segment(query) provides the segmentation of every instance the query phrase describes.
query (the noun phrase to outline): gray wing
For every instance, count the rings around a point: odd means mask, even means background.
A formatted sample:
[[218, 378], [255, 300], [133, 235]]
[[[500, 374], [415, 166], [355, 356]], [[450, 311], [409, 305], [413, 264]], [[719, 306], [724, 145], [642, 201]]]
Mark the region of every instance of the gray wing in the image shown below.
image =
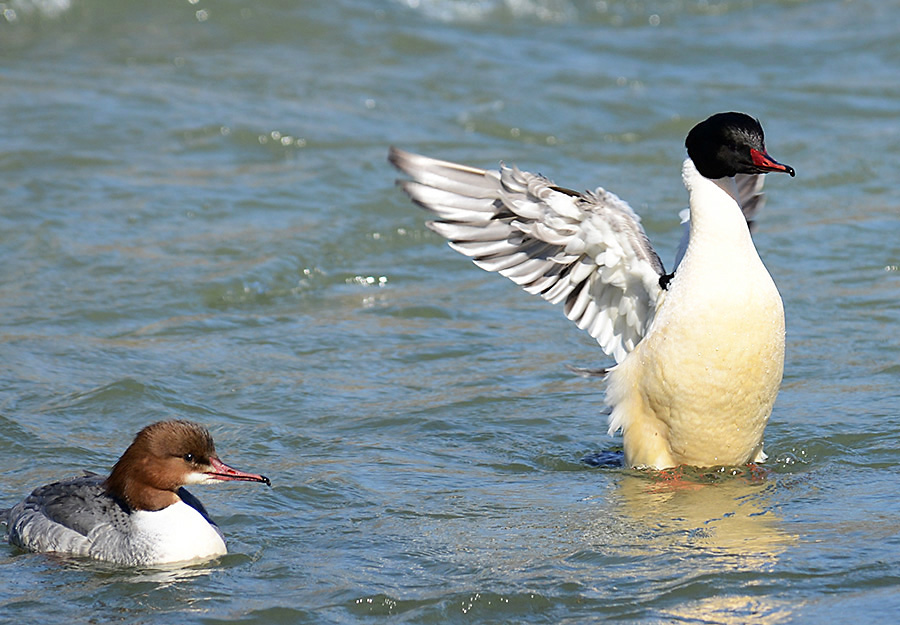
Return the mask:
[[91, 475], [55, 483], [38, 488], [22, 502], [10, 510], [8, 522], [10, 542], [23, 548], [40, 552], [56, 551], [88, 556], [98, 526], [114, 530], [124, 528], [128, 522], [128, 511], [104, 490], [102, 476]]
[[99, 476], [87, 476], [45, 486], [36, 490], [26, 500], [42, 510], [49, 519], [86, 536], [101, 522], [105, 522], [112, 518], [121, 518], [123, 522], [128, 518], [129, 511], [114, 498], [105, 492], [103, 484], [104, 478]]
[[620, 362], [644, 336], [653, 318], [662, 290], [658, 283], [665, 270], [641, 226], [639, 218], [623, 200], [599, 187], [595, 192], [578, 193], [557, 187], [545, 177], [502, 166], [500, 171], [484, 170], [426, 157], [392, 148], [388, 160], [413, 179], [398, 182], [411, 199], [438, 218], [426, 225], [449, 240], [450, 247], [472, 258], [479, 267], [502, 274], [533, 294], [538, 294], [551, 303], [563, 303], [566, 316], [596, 339], [605, 352]]

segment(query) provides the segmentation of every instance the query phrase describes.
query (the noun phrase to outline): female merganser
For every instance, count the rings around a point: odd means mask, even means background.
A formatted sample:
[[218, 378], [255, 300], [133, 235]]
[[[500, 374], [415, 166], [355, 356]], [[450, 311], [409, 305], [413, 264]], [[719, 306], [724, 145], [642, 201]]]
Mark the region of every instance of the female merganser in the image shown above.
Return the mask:
[[265, 476], [238, 471], [222, 463], [217, 456], [212, 438], [204, 427], [191, 422], [174, 420], [155, 423], [142, 429], [115, 465], [108, 479], [92, 474], [40, 487], [23, 501], [7, 511], [9, 543], [31, 551], [66, 553], [129, 565], [152, 565], [216, 557], [227, 552], [223, 535], [198, 499], [188, 492], [182, 485], [238, 480], [271, 483]]
[[477, 266], [497, 272], [552, 303], [563, 302], [566, 316], [589, 333], [618, 364], [606, 371], [610, 434], [623, 430], [625, 465], [661, 469], [683, 464], [699, 466], [737, 465], [764, 460], [763, 435], [783, 374], [785, 325], [782, 300], [752, 241], [747, 220], [761, 205], [762, 173], [783, 172], [794, 176], [794, 169], [771, 158], [765, 150], [763, 130], [757, 120], [743, 113], [719, 113], [696, 125], [687, 136], [683, 180], [690, 197], [689, 231], [672, 274], [667, 274], [631, 207], [605, 189], [580, 193], [556, 186], [547, 178], [501, 165], [500, 171], [488, 171], [391, 149], [388, 160], [414, 180], [398, 181], [412, 200], [438, 217], [427, 226], [449, 240], [450, 247], [472, 258]]

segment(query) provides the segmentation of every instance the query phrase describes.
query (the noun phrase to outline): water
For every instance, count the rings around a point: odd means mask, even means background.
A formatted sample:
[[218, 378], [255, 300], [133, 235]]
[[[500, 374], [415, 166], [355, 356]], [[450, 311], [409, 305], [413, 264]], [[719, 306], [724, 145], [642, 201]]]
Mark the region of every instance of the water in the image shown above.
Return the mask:
[[[229, 536], [230, 555], [190, 568], [139, 571], [0, 548], [0, 620], [5, 622], [250, 623], [757, 623], [890, 622], [900, 610], [900, 390], [900, 236], [896, 168], [900, 151], [897, 2], [464, 0], [277, 2], [6, 0], [0, 7], [0, 240], [0, 372], [0, 504], [10, 505], [40, 483], [88, 469], [106, 472], [139, 428], [160, 418], [189, 418], [209, 425], [225, 462], [272, 477], [273, 489], [245, 483], [194, 489]], [[397, 188], [385, 158], [388, 144], [486, 167], [504, 159], [578, 189], [604, 185], [632, 203], [667, 265], [678, 243], [677, 211], [686, 201], [679, 177], [683, 137], [692, 124], [715, 111], [746, 110], [764, 121], [770, 154], [797, 169], [797, 178], [769, 177], [769, 203], [759, 223], [756, 242], [784, 297], [789, 331], [785, 380], [766, 437], [771, 460], [763, 473], [692, 475], [677, 483], [581, 462], [619, 443], [606, 436], [601, 382], [572, 376], [563, 365], [598, 366], [607, 362], [592, 341], [546, 304], [448, 250]]]

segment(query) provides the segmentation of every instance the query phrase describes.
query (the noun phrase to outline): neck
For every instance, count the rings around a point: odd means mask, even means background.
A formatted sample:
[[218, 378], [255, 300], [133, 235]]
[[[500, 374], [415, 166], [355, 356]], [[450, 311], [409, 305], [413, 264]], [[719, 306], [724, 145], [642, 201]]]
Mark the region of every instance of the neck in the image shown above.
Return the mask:
[[711, 280], [710, 275], [722, 276], [739, 275], [750, 264], [761, 263], [737, 199], [737, 189], [733, 178], [707, 179], [699, 173], [691, 160], [686, 159], [683, 169], [684, 183], [690, 194], [690, 235], [687, 249], [676, 273], [692, 275], [702, 280]]
[[738, 193], [734, 178], [728, 177], [717, 179], [709, 179], [700, 174], [690, 159], [686, 159], [683, 168], [683, 181], [690, 194], [690, 210], [691, 218], [690, 229], [691, 243], [697, 239], [712, 236], [723, 244], [733, 245], [737, 244], [744, 245], [752, 243], [746, 221], [739, 204]]
[[116, 464], [104, 484], [107, 492], [125, 504], [131, 510], [158, 511], [180, 501], [179, 496], [172, 490], [161, 489], [151, 485], [144, 478], [147, 474], [142, 465], [146, 460], [134, 460], [127, 450]]

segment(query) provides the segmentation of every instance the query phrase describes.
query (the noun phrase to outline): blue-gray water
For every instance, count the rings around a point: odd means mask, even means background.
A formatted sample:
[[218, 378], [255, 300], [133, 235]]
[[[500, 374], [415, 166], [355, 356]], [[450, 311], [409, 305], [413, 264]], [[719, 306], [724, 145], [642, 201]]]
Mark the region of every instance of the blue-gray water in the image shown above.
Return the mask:
[[[227, 534], [231, 553], [218, 561], [181, 570], [134, 570], [0, 548], [0, 621], [19, 623], [781, 623], [886, 623], [900, 613], [900, 298], [900, 114], [898, 1], [606, 0], [332, 0], [315, 2], [211, 0], [3, 0], [0, 4], [0, 508], [41, 484], [87, 469], [106, 472], [140, 427], [161, 418], [189, 418], [210, 426], [224, 461], [271, 476], [274, 488], [239, 484], [194, 489]], [[601, 381], [570, 375], [565, 364], [596, 366], [609, 361], [556, 308], [471, 265], [423, 227], [424, 217], [398, 190], [385, 156], [390, 144], [483, 167], [505, 160], [577, 189], [604, 185], [633, 204], [665, 262], [671, 264], [686, 196], [680, 180], [683, 137], [692, 124], [714, 112], [737, 109], [761, 118], [772, 156], [797, 168], [797, 178], [772, 176], [755, 240], [785, 299], [788, 326], [785, 380], [765, 439], [771, 459], [764, 473], [673, 483], [580, 461], [618, 444], [606, 435]]]

